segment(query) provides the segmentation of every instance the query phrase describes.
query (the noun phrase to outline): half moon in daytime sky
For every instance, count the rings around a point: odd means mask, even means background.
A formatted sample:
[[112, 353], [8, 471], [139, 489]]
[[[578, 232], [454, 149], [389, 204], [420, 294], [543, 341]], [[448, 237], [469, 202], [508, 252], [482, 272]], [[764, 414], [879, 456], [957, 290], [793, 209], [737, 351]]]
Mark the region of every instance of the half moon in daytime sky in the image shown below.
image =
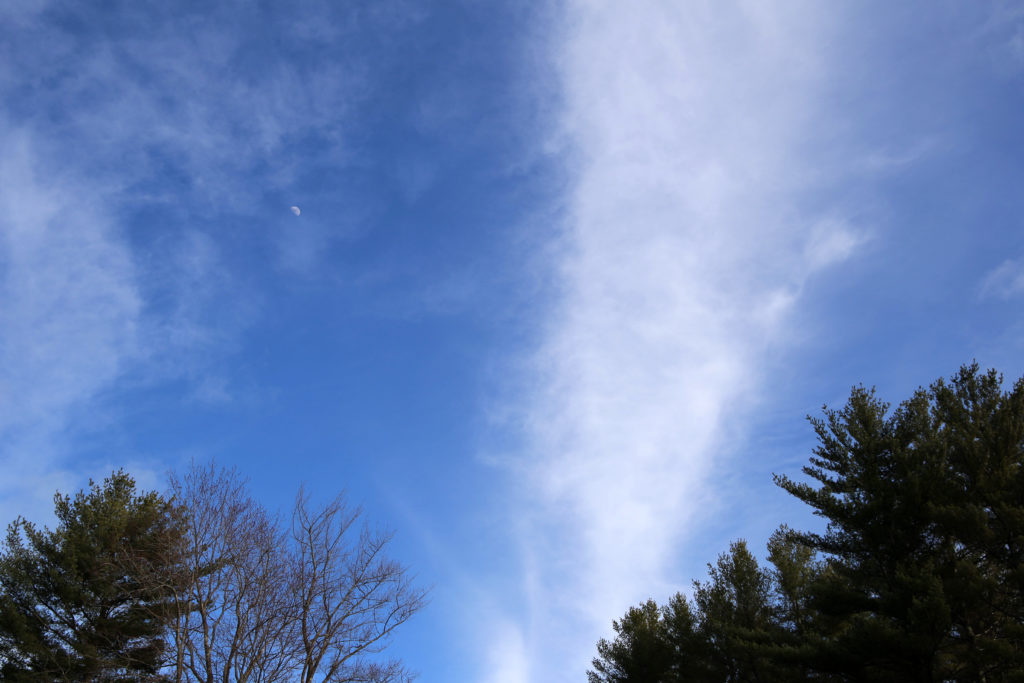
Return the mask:
[[296, 216], [300, 216], [301, 214], [301, 209], [297, 206], [291, 206], [290, 208], [291, 212]]

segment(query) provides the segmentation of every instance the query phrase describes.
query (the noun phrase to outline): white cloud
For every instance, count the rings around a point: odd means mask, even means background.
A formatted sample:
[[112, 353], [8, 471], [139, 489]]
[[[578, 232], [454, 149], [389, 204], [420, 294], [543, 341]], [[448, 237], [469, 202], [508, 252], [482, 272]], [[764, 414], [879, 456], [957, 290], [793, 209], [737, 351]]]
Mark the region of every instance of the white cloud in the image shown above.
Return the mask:
[[812, 229], [804, 250], [804, 259], [810, 271], [826, 267], [846, 260], [859, 247], [866, 241], [865, 235], [854, 230], [843, 220], [826, 220], [818, 223]]
[[1013, 35], [1007, 40], [1007, 50], [1010, 55], [1012, 60], [1019, 66], [1024, 66], [1024, 22], [1017, 27]]
[[901, 170], [916, 163], [940, 150], [940, 145], [936, 140], [928, 138], [919, 141], [912, 145], [898, 148], [882, 148], [871, 150], [858, 159], [854, 166], [867, 173], [881, 173]]
[[777, 339], [807, 276], [850, 256], [865, 239], [840, 215], [824, 220], [801, 211], [800, 199], [815, 177], [807, 140], [818, 112], [815, 97], [827, 72], [830, 25], [815, 2], [793, 2], [763, 6], [756, 3], [576, 2], [566, 12], [560, 58], [565, 91], [564, 133], [571, 140], [575, 179], [558, 267], [564, 297], [551, 314], [525, 402], [525, 417], [532, 453], [525, 467], [530, 492], [520, 507], [535, 510], [522, 537], [538, 573], [521, 636], [531, 668], [523, 680], [575, 680], [586, 670], [596, 641], [627, 606], [669, 587], [670, 570], [686, 528], [714, 498], [703, 487], [718, 455], [728, 452], [729, 438], [722, 426], [758, 389], [765, 350]]
[[[194, 385], [193, 400], [232, 401], [231, 382], [214, 367], [254, 316], [257, 296], [238, 284], [220, 254], [234, 236], [212, 231], [246, 216], [261, 217], [266, 194], [291, 184], [301, 155], [291, 149], [292, 137], [315, 133], [327, 147], [339, 141], [342, 122], [357, 96], [360, 72], [341, 60], [281, 61], [243, 73], [237, 66], [247, 38], [215, 11], [208, 23], [184, 15], [153, 23], [143, 32], [86, 34], [69, 41], [64, 25], [36, 10], [45, 3], [18, 3], [0, 10], [21, 27], [7, 63], [0, 67], [0, 86], [6, 91], [29, 93], [31, 102], [9, 97], [0, 110], [0, 331], [0, 462], [7, 476], [0, 488], [0, 521], [19, 513], [45, 515], [55, 486], [77, 488], [99, 463], [71, 462], [66, 456], [83, 435], [110, 427], [109, 400], [124, 389], [184, 378]], [[130, 226], [130, 217], [140, 208], [158, 213], [171, 227]]]
[[529, 667], [528, 656], [521, 632], [513, 622], [500, 623], [492, 634], [495, 639], [490, 652], [485, 675], [483, 679], [487, 683], [528, 683], [532, 680], [529, 675]]
[[1024, 258], [1015, 260], [1006, 260], [987, 274], [982, 280], [978, 290], [980, 298], [996, 298], [1007, 299], [1024, 293]]
[[[992, 0], [991, 2], [978, 4], [986, 16], [973, 33], [974, 38], [986, 46], [997, 73], [1009, 76], [1019, 75], [1024, 67], [1024, 8], [1017, 2], [1010, 0]], [[976, 9], [973, 5], [969, 9]]]
[[190, 378], [196, 385], [195, 400], [230, 401], [227, 383], [208, 367], [234, 343], [234, 338], [252, 314], [251, 296], [234, 296], [229, 307], [214, 306], [233, 285], [222, 264], [215, 243], [200, 231], [184, 230], [176, 237], [153, 237], [145, 249], [134, 250], [120, 223], [117, 184], [64, 167], [29, 129], [0, 125], [6, 153], [0, 161], [0, 463], [6, 474], [0, 487], [0, 520], [9, 521], [19, 514], [39, 520], [51, 519], [53, 490], [71, 491], [83, 485], [88, 477], [100, 479], [110, 473], [110, 463], [67, 457], [81, 440], [115, 426], [112, 400], [125, 388], [148, 386], [170, 379]]
[[0, 286], [0, 459], [6, 473], [0, 495], [7, 505], [26, 499], [49, 499], [54, 489], [33, 490], [43, 482], [66, 482], [66, 473], [52, 470], [52, 456], [73, 412], [112, 384], [141, 355], [140, 324], [142, 305], [133, 258], [96, 196], [49, 168], [41, 172], [26, 133], [4, 130], [7, 151], [0, 162], [0, 259], [3, 275]]

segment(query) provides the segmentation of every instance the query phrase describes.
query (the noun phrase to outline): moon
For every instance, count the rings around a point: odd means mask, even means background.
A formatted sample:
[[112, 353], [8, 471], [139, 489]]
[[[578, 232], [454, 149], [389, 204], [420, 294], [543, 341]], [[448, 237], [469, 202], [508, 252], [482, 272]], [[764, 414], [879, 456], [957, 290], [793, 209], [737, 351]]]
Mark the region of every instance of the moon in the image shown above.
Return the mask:
[[296, 216], [300, 216], [301, 214], [301, 209], [297, 206], [291, 206], [290, 209], [292, 213]]

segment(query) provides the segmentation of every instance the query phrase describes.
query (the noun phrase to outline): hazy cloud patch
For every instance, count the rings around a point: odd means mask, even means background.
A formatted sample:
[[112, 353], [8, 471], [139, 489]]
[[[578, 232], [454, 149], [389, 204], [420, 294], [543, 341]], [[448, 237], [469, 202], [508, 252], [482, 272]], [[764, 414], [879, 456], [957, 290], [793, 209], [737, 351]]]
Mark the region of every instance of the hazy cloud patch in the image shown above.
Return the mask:
[[850, 227], [845, 221], [837, 220], [826, 220], [813, 225], [804, 251], [806, 263], [811, 271], [823, 268], [846, 260], [867, 240], [866, 236]]
[[[0, 161], [0, 260], [3, 275], [0, 284], [0, 454], [11, 487], [3, 492], [6, 506], [13, 505], [24, 496], [40, 496], [21, 482], [53, 478], [54, 456], [60, 451], [62, 436], [75, 412], [114, 384], [131, 365], [145, 356], [140, 333], [143, 306], [134, 259], [98, 196], [53, 168], [40, 167], [30, 137], [24, 131], [3, 130], [7, 152]], [[53, 490], [42, 489], [42, 495], [49, 498]]]
[[1024, 294], [1024, 258], [1014, 260], [1007, 260], [987, 273], [980, 283], [978, 291], [981, 298], [988, 298], [1007, 299]]

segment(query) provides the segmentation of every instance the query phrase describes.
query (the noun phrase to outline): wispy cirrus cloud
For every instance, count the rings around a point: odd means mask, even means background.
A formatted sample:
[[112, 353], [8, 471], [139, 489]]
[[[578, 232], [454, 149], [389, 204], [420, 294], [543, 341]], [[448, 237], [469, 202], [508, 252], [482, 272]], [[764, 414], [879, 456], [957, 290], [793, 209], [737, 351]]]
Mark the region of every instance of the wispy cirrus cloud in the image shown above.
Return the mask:
[[[243, 29], [248, 22], [253, 30], [268, 30], [257, 12], [234, 16], [219, 12], [165, 14], [143, 3], [114, 16], [99, 17], [103, 30], [74, 32], [67, 27], [79, 21], [77, 10], [61, 7], [57, 18], [40, 13], [19, 34], [20, 50], [10, 50], [6, 90], [23, 95], [32, 107], [11, 106], [13, 118], [44, 131], [48, 142], [74, 136], [79, 145], [65, 151], [69, 159], [128, 187], [134, 196], [142, 195], [154, 174], [179, 173], [178, 183], [159, 183], [162, 195], [204, 201], [206, 210], [243, 212], [263, 193], [291, 182], [298, 164], [311, 151], [300, 144], [305, 136], [316, 134], [319, 151], [340, 143], [345, 115], [359, 96], [361, 73], [355, 65], [314, 58], [283, 60], [275, 49], [257, 49], [253, 42], [259, 37]], [[314, 37], [303, 35], [287, 47], [314, 54], [337, 36]], [[280, 43], [307, 13], [297, 13], [294, 22], [283, 16], [274, 36]], [[32, 43], [59, 46], [53, 50], [31, 50]]]
[[852, 227], [846, 220], [826, 219], [813, 225], [809, 231], [804, 248], [802, 261], [808, 274], [815, 271], [846, 260], [868, 240], [867, 232]]
[[[63, 169], [37, 147], [37, 138], [30, 130], [7, 127], [1, 130], [6, 152], [0, 163], [0, 459], [7, 474], [0, 489], [0, 516], [9, 520], [18, 514], [46, 520], [53, 491], [80, 486], [85, 476], [100, 476], [126, 461], [113, 462], [104, 454], [100, 464], [87, 458], [66, 459], [76, 443], [108, 428], [117, 417], [110, 400], [119, 391], [183, 379], [194, 386], [192, 398], [205, 401], [231, 400], [223, 377], [212, 367], [252, 314], [244, 297], [234, 299], [227, 311], [213, 302], [235, 288], [212, 239], [200, 232], [185, 230], [180, 238], [154, 239], [146, 250], [134, 247], [118, 214], [117, 195], [101, 180], [85, 177], [75, 169]], [[134, 472], [152, 484], [155, 477], [135, 457]]]
[[[829, 322], [809, 319], [800, 305], [828, 273], [870, 247], [877, 262], [916, 258], [886, 221], [882, 183], [927, 178], [926, 168], [971, 138], [949, 79], [965, 87], [969, 72], [989, 79], [1013, 45], [1021, 14], [1005, 2], [950, 7], [935, 15], [932, 30], [943, 32], [957, 49], [949, 56], [936, 44], [906, 46], [924, 32], [909, 14], [887, 12], [884, 6], [823, 5], [797, 0], [768, 6], [740, 0], [722, 3], [568, 3], [555, 47], [563, 86], [562, 132], [568, 142], [566, 219], [554, 265], [561, 299], [547, 313], [542, 342], [521, 400], [530, 452], [523, 465], [526, 492], [517, 506], [527, 517], [521, 535], [525, 607], [520, 610], [521, 658], [509, 667], [528, 671], [521, 679], [571, 680], [585, 671], [596, 641], [629, 604], [686, 587], [676, 574], [688, 532], [722, 501], [709, 484], [741, 443], [744, 417], [753, 422], [769, 381], [783, 371], [770, 365], [776, 352], [807, 342], [806, 329]], [[1022, 292], [1020, 262], [1007, 261], [985, 277], [979, 293], [1004, 299]], [[885, 56], [867, 58], [865, 43]], [[705, 560], [718, 550], [698, 549]], [[888, 286], [903, 285], [895, 272]], [[923, 83], [911, 98], [907, 88]]]
[[[62, 3], [6, 3], [0, 13], [8, 21], [0, 51], [0, 88], [6, 93], [0, 112], [0, 352], [0, 461], [6, 472], [0, 515], [44, 513], [54, 488], [80, 484], [84, 474], [97, 474], [93, 463], [66, 457], [84, 433], [105, 428], [111, 417], [106, 411], [120, 392], [184, 379], [186, 400], [225, 402], [233, 398], [229, 377], [216, 366], [259, 312], [259, 295], [239, 277], [245, 250], [257, 253], [266, 244], [271, 263], [287, 267], [292, 251], [313, 252], [331, 239], [323, 226], [266, 235], [260, 228], [297, 220], [287, 211], [305, 163], [328, 156], [337, 164], [345, 160], [340, 148], [350, 108], [359, 100], [364, 75], [357, 61], [341, 59], [333, 48], [377, 15], [330, 22], [331, 7], [311, 3], [280, 17], [212, 8], [167, 12], [159, 3], [137, 3], [107, 14]], [[265, 44], [288, 51], [289, 60]]]
[[520, 648], [506, 649], [507, 670], [523, 672], [518, 680], [571, 680], [583, 674], [596, 639], [626, 606], [667, 587], [677, 545], [703, 505], [715, 502], [704, 489], [717, 453], [729, 450], [726, 421], [760, 385], [765, 352], [785, 337], [787, 316], [809, 276], [851, 257], [866, 239], [866, 232], [837, 208], [822, 216], [803, 208], [806, 191], [820, 183], [814, 167], [815, 123], [822, 110], [818, 97], [831, 68], [828, 46], [834, 20], [813, 3], [795, 2], [769, 8], [752, 3], [643, 3], [624, 6], [614, 3], [569, 3], [558, 40], [565, 104], [562, 126], [571, 148], [570, 174], [574, 176], [557, 270], [562, 285], [560, 302], [551, 310], [524, 404], [531, 454], [525, 465], [527, 521], [521, 538], [529, 601], [521, 619]]
[[52, 455], [60, 449], [60, 442], [76, 410], [105, 389], [131, 364], [145, 354], [140, 343], [140, 325], [143, 307], [134, 260], [114, 222], [87, 186], [66, 177], [55, 177], [53, 168], [38, 168], [30, 137], [21, 130], [2, 130], [6, 150], [0, 162], [0, 343], [0, 449], [6, 474], [0, 494], [6, 505], [24, 514], [37, 506], [16, 507], [11, 504], [51, 495], [53, 482], [63, 483], [68, 475], [52, 468]]
[[994, 298], [1005, 299], [1024, 294], [1024, 259], [1011, 260], [1004, 261], [985, 275], [978, 288], [978, 293], [981, 298]]

